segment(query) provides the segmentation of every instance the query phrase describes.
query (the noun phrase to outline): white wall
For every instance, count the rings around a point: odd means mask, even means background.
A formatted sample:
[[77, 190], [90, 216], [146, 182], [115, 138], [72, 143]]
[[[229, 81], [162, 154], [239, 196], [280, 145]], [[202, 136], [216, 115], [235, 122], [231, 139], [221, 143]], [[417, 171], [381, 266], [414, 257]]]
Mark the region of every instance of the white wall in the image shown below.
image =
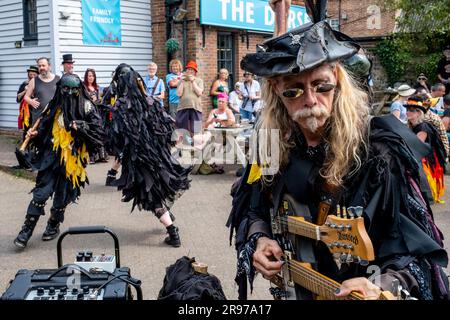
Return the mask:
[[[119, 63], [127, 63], [144, 76], [146, 72], [146, 65], [152, 60], [152, 49], [150, 0], [120, 0], [121, 16], [122, 46], [99, 46], [83, 45], [82, 34], [81, 0], [37, 0], [38, 28], [38, 42], [37, 46], [23, 47], [18, 49], [14, 48], [14, 42], [23, 39], [23, 17], [22, 0], [0, 0], [0, 127], [17, 127], [18, 104], [16, 102], [16, 93], [19, 86], [26, 78], [26, 70], [29, 65], [34, 65], [36, 57], [45, 56], [52, 58], [53, 71], [57, 74], [61, 74], [62, 54], [71, 53], [75, 61], [74, 72], [82, 78], [87, 67], [94, 68], [97, 72], [98, 83], [102, 86], [108, 85], [111, 79], [111, 73]], [[60, 18], [60, 11], [71, 13], [70, 18], [66, 20]]]
[[146, 65], [152, 60], [152, 46], [150, 0], [121, 0], [121, 18], [122, 46], [101, 46], [83, 45], [82, 38], [81, 1], [77, 0], [60, 0], [58, 10], [71, 13], [70, 18], [66, 20], [59, 19], [59, 57], [67, 53], [71, 53], [75, 61], [74, 68], [74, 72], [82, 78], [87, 67], [96, 69], [98, 84], [102, 86], [108, 85], [111, 79], [111, 72], [121, 63], [127, 63], [144, 76], [146, 73]]
[[16, 102], [16, 93], [20, 85], [27, 77], [26, 69], [31, 65], [36, 65], [35, 59], [42, 56], [51, 57], [51, 48], [49, 18], [49, 0], [37, 0], [38, 37], [38, 41], [37, 45], [15, 48], [15, 42], [23, 40], [23, 17], [22, 0], [1, 0], [0, 3], [0, 127], [17, 127], [18, 105]]

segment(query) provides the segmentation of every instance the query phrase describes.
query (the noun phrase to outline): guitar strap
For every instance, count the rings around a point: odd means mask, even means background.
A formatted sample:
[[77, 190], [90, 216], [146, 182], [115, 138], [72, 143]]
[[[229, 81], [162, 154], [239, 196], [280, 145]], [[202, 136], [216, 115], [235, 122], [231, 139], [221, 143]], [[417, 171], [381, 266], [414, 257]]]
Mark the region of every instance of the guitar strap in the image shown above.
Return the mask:
[[318, 225], [323, 225], [325, 222], [328, 215], [332, 213], [333, 209], [338, 204], [342, 194], [342, 187], [337, 186], [330, 184], [323, 180], [320, 176], [316, 179], [320, 180], [321, 187], [320, 194], [320, 202], [318, 207], [317, 218], [315, 223]]

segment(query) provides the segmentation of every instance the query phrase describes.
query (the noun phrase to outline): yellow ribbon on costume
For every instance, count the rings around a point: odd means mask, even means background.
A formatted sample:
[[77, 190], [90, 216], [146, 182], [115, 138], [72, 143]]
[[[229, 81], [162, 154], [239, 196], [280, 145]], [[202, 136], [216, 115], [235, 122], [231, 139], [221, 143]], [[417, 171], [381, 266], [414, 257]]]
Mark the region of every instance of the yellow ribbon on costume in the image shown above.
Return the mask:
[[262, 174], [262, 168], [258, 165], [256, 164], [252, 164], [251, 167], [247, 181], [248, 184], [252, 184], [260, 179]]
[[72, 148], [74, 140], [70, 132], [65, 129], [60, 108], [57, 109], [55, 116], [52, 129], [53, 145], [53, 151], [57, 151], [59, 147], [61, 150], [61, 157], [60, 162], [61, 164], [65, 163], [66, 173], [66, 178], [72, 181], [73, 187], [79, 187], [81, 182], [85, 182], [87, 177], [86, 173], [85, 166], [89, 159], [89, 155], [86, 149], [86, 145], [84, 144], [74, 153]]

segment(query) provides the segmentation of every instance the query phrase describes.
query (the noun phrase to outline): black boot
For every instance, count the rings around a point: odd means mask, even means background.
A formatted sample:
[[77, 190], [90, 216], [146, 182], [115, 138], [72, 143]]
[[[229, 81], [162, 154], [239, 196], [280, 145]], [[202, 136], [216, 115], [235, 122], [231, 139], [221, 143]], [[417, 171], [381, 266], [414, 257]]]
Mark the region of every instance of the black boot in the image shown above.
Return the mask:
[[17, 247], [21, 248], [25, 248], [29, 239], [31, 237], [37, 222], [38, 221], [40, 216], [34, 216], [26, 215], [26, 218], [21, 230], [18, 235], [14, 241], [14, 243]]
[[117, 172], [118, 171], [114, 169], [110, 169], [107, 174], [106, 183], [105, 181], [105, 186], [115, 186], [116, 176]]
[[169, 245], [173, 246], [174, 247], [180, 247], [181, 243], [178, 231], [178, 228], [173, 225], [170, 226], [166, 228], [168, 232], [169, 236], [165, 238], [164, 242]]
[[65, 209], [60, 209], [52, 208], [51, 211], [51, 215], [47, 223], [46, 229], [42, 235], [42, 239], [43, 241], [47, 241], [52, 240], [58, 236], [60, 232], [59, 227], [61, 222], [63, 222], [64, 218], [64, 213]]

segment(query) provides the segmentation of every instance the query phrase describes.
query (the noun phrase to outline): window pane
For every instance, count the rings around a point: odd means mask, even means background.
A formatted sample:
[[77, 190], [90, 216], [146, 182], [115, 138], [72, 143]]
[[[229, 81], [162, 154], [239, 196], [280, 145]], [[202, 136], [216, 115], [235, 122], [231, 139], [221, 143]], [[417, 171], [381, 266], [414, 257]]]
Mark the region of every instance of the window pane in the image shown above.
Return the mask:
[[30, 39], [37, 38], [37, 13], [36, 0], [25, 0], [24, 3], [24, 10], [23, 14], [24, 20], [24, 38], [26, 39]]
[[234, 71], [234, 52], [233, 33], [219, 33], [217, 39], [217, 66], [218, 70], [222, 68], [226, 68], [229, 72], [229, 76], [228, 83], [230, 89], [231, 91], [233, 87], [234, 77], [233, 75]]

